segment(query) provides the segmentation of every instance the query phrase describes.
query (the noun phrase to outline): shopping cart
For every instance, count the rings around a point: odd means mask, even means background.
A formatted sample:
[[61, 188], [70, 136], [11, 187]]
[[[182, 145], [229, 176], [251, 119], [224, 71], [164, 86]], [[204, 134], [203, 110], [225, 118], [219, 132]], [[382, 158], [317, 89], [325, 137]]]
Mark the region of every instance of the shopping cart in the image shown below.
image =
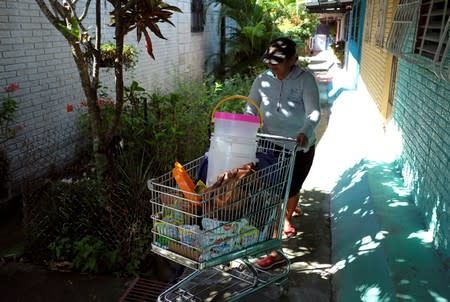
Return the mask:
[[[189, 193], [179, 190], [171, 172], [150, 180], [148, 184], [151, 194], [153, 233], [152, 250], [153, 252], [187, 267], [188, 273], [177, 283], [159, 295], [158, 301], [216, 301], [220, 300], [233, 301], [274, 283], [280, 285], [281, 293], [285, 293], [290, 264], [288, 258], [281, 252], [281, 237], [288, 196], [286, 188], [290, 185], [295, 158], [296, 148], [285, 148], [286, 144], [294, 145], [293, 139], [276, 136], [258, 134], [258, 154], [273, 156], [273, 163], [264, 167], [256, 169], [238, 181], [209, 191], [196, 194]], [[285, 264], [276, 269], [264, 271], [253, 265], [255, 258], [274, 250], [279, 251], [280, 255], [286, 259]], [[206, 158], [201, 157], [184, 165], [185, 170], [194, 178]]]

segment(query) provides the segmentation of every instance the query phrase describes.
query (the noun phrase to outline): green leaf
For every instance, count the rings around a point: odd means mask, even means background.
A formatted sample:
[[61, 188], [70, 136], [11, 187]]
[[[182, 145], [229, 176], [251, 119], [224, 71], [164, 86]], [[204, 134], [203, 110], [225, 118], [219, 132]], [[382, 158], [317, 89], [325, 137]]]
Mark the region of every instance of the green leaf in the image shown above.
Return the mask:
[[78, 21], [76, 17], [74, 16], [72, 16], [71, 20], [72, 28], [72, 32], [74, 37], [76, 37], [80, 42], [81, 38], [79, 28]]

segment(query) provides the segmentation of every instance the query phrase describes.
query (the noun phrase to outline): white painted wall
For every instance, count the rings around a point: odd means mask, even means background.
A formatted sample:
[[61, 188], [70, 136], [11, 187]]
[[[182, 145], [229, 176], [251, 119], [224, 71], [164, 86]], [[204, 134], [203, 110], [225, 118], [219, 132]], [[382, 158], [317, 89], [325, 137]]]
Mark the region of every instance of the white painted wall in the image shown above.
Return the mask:
[[[20, 84], [20, 89], [10, 95], [18, 101], [17, 124], [25, 127], [15, 138], [8, 141], [0, 148], [5, 148], [11, 161], [11, 171], [15, 183], [44, 174], [52, 168], [70, 162], [74, 157], [79, 147], [79, 133], [77, 125], [77, 114], [65, 112], [67, 103], [78, 104], [84, 99], [78, 74], [67, 43], [60, 33], [50, 24], [40, 11], [34, 0], [0, 0], [0, 87], [5, 87], [8, 83], [16, 82]], [[152, 60], [146, 53], [144, 38], [137, 45], [135, 32], [131, 32], [127, 38], [127, 43], [136, 45], [140, 53], [139, 61], [136, 68], [127, 74], [127, 83], [134, 79], [149, 91], [157, 89], [170, 90], [176, 80], [191, 79], [201, 79], [204, 71], [205, 61], [209, 54], [217, 51], [219, 46], [216, 22], [217, 9], [207, 11], [205, 33], [191, 33], [190, 0], [167, 1], [167, 2], [180, 8], [184, 13], [174, 13], [172, 20], [176, 27], [165, 24], [160, 25], [162, 33], [169, 40], [162, 40], [152, 35], [156, 60]], [[109, 10], [105, 9], [103, 15], [104, 19], [103, 42], [112, 41], [114, 29], [107, 26]], [[114, 73], [102, 68], [101, 80], [103, 85], [114, 88]], [[1, 88], [0, 97], [6, 95]]]

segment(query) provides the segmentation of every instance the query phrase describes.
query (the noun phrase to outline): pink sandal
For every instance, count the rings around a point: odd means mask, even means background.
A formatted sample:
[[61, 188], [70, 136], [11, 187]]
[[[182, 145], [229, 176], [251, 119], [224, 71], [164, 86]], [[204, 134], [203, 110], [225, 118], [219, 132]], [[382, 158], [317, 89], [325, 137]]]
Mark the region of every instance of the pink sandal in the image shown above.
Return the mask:
[[297, 230], [291, 225], [288, 229], [284, 230], [283, 229], [283, 233], [286, 238], [290, 238], [296, 235], [297, 234]]

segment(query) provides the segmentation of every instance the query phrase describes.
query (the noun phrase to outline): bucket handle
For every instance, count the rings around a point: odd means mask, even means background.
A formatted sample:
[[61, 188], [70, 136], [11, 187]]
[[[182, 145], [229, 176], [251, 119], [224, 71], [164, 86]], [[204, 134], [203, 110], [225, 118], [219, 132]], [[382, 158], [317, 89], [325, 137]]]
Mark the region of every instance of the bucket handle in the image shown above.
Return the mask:
[[254, 100], [246, 96], [238, 95], [234, 95], [225, 98], [219, 101], [218, 102], [213, 109], [211, 117], [211, 123], [214, 123], [214, 114], [218, 108], [219, 107], [224, 103], [231, 100], [238, 99], [242, 99], [246, 100], [254, 106], [257, 110], [259, 114], [260, 120], [260, 128], [262, 127], [262, 123], [263, 119], [262, 114], [258, 105]]

